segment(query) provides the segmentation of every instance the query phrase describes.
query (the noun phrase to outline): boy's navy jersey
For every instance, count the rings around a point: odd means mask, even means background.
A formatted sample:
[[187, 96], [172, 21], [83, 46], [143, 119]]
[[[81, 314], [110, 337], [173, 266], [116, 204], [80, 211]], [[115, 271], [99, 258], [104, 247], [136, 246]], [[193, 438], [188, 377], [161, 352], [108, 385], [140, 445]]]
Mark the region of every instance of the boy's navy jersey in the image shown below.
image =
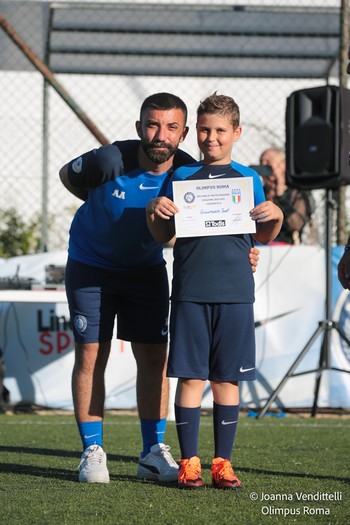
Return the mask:
[[[253, 245], [253, 237], [249, 234], [234, 234], [203, 237], [183, 238], [177, 238], [174, 248], [174, 254], [172, 292], [171, 299], [182, 301], [213, 303], [254, 303], [254, 279], [248, 255], [250, 249]], [[229, 165], [204, 165], [197, 162], [188, 166], [181, 167], [175, 171], [169, 182], [185, 180], [209, 180], [213, 177], [218, 178], [247, 177], [253, 177], [254, 198], [255, 206], [265, 201], [264, 191], [260, 178], [256, 172], [252, 169], [232, 161]], [[167, 196], [172, 197], [172, 184], [168, 184]]]
[[[126, 141], [118, 141], [88, 152], [68, 164], [68, 176], [70, 184], [74, 187], [88, 189], [88, 198], [76, 213], [71, 226], [68, 252], [71, 259], [95, 267], [120, 271], [147, 267], [163, 263], [162, 246], [154, 240], [147, 226], [145, 209], [148, 202], [159, 195], [164, 194], [170, 171], [157, 176], [149, 173], [139, 166], [138, 157], [139, 140], [130, 140]], [[174, 168], [193, 162], [193, 158], [181, 150], [174, 157]]]

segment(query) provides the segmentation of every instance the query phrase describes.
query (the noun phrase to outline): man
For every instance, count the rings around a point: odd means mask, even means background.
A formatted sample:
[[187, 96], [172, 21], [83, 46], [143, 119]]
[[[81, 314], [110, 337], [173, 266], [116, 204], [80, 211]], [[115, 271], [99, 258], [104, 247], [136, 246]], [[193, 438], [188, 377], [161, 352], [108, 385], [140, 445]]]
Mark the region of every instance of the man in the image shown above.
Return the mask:
[[262, 178], [266, 199], [272, 201], [281, 208], [284, 216], [283, 224], [280, 233], [277, 237], [274, 242], [284, 244], [300, 244], [304, 227], [309, 223], [312, 213], [312, 196], [307, 192], [300, 191], [294, 188], [289, 188], [286, 183], [286, 168], [284, 151], [275, 147], [264, 150], [260, 157], [260, 165], [271, 167], [271, 174]]
[[[344, 253], [341, 258], [338, 264], [338, 278], [340, 282], [344, 289], [350, 290], [350, 234], [345, 247]], [[347, 73], [350, 74], [350, 43], [349, 45], [348, 52], [348, 56], [349, 62], [347, 68]], [[349, 159], [349, 166], [350, 164], [350, 157]]]
[[[177, 148], [187, 135], [187, 108], [183, 101], [173, 94], [159, 93], [146, 98], [141, 107], [140, 120], [135, 123], [139, 140], [117, 142], [86, 153], [64, 166], [60, 171], [61, 182], [74, 194], [86, 200], [76, 213], [71, 226], [66, 274], [66, 287], [75, 340], [75, 361], [72, 379], [72, 389], [75, 414], [84, 449], [80, 465], [79, 481], [109, 483], [106, 455], [102, 447], [102, 428], [105, 395], [104, 386], [104, 374], [110, 351], [114, 320], [117, 315], [117, 338], [130, 342], [137, 366], [137, 401], [143, 445], [138, 464], [137, 477], [166, 482], [176, 481], [178, 467], [163, 440], [168, 410], [169, 390], [165, 372], [166, 364], [168, 328], [167, 324], [169, 301], [168, 278], [162, 254], [162, 245], [155, 242], [148, 229], [145, 210], [148, 201], [164, 193], [172, 168], [194, 161], [191, 157]], [[250, 255], [251, 265], [255, 269], [257, 258], [256, 252]]]
[[344, 252], [338, 264], [338, 279], [344, 289], [350, 290], [350, 236], [349, 236]]

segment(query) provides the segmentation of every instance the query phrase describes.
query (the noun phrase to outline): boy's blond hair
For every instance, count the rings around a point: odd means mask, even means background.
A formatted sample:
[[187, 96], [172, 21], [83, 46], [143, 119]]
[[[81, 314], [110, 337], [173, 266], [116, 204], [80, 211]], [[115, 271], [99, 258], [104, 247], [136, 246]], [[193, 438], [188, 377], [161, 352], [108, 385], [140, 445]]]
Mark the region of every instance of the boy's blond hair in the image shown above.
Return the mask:
[[240, 112], [239, 107], [232, 97], [221, 95], [217, 95], [217, 92], [214, 93], [205, 99], [206, 100], [201, 101], [197, 109], [197, 117], [204, 114], [216, 114], [220, 116], [228, 119], [231, 123], [234, 129], [238, 127], [240, 123]]

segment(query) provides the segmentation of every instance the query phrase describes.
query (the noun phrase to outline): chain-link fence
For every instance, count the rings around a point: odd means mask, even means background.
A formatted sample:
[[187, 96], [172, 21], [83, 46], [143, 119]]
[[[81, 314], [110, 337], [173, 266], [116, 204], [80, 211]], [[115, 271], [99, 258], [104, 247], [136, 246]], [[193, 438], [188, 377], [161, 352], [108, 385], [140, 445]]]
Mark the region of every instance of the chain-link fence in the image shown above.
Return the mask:
[[[80, 202], [63, 187], [58, 178], [59, 168], [72, 158], [100, 144], [102, 135], [108, 141], [136, 138], [135, 125], [142, 100], [151, 93], [168, 91], [178, 95], [188, 104], [190, 133], [183, 148], [198, 159], [195, 135], [195, 112], [199, 101], [215, 91], [233, 96], [240, 106], [243, 135], [233, 152], [235, 160], [247, 164], [257, 164], [262, 151], [271, 145], [284, 147], [286, 98], [294, 91], [329, 83], [339, 86], [341, 47], [349, 43], [342, 40], [341, 29], [342, 2], [338, 0], [290, 1], [249, 1], [241, 3], [212, 0], [155, 4], [132, 1], [126, 3], [21, 1], [0, 1], [3, 26], [0, 30], [0, 145], [0, 210], [15, 208], [25, 222], [39, 216], [42, 224], [42, 250], [61, 250], [66, 248], [70, 222]], [[316, 190], [317, 220], [322, 232], [323, 191]]]

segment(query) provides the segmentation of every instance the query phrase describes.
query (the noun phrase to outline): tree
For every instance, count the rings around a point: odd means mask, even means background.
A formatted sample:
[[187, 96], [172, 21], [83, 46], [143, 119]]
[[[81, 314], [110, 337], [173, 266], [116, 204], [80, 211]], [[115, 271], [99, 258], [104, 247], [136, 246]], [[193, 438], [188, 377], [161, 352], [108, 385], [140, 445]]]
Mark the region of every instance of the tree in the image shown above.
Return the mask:
[[25, 255], [39, 252], [40, 242], [40, 221], [38, 217], [34, 217], [27, 223], [24, 222], [15, 208], [10, 208], [4, 211], [0, 211], [0, 257], [7, 258], [21, 255]]

